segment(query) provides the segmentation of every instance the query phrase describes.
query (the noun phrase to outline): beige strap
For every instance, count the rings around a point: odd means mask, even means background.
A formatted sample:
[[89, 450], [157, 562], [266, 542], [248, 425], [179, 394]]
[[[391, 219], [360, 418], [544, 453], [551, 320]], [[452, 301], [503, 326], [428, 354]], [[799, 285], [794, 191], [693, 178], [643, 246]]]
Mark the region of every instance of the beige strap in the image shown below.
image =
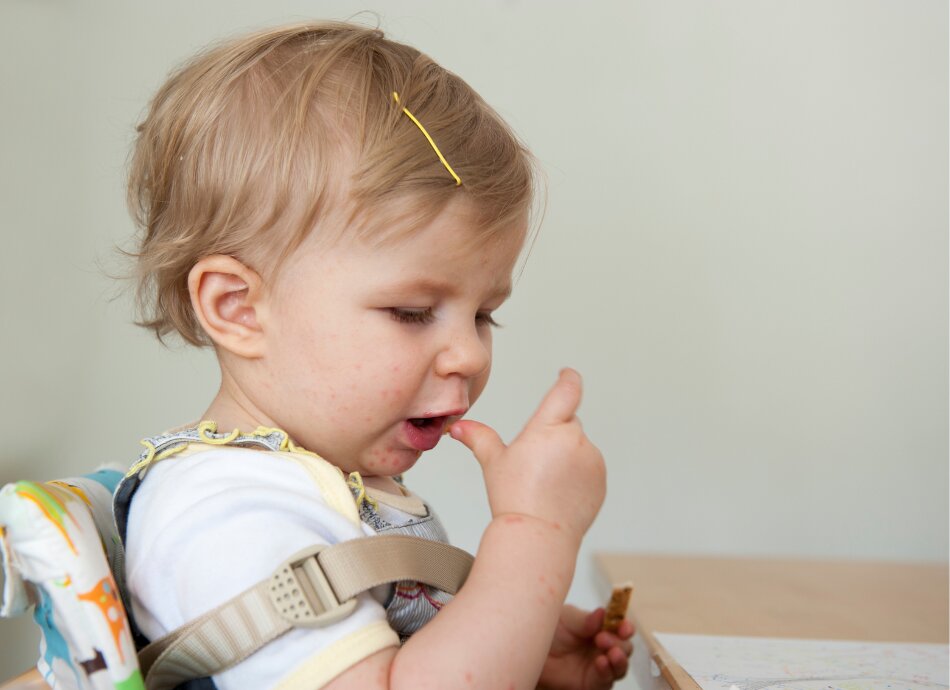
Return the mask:
[[404, 535], [384, 535], [375, 537], [352, 540], [338, 544], [321, 552], [317, 558], [340, 601], [349, 599], [361, 592], [384, 583], [414, 580], [453, 594], [459, 590], [467, 577], [473, 561], [472, 556], [463, 550], [437, 541]]
[[406, 580], [417, 581], [454, 594], [460, 589], [470, 570], [473, 559], [467, 552], [444, 543], [403, 535], [383, 535], [346, 541], [332, 546], [318, 545], [300, 552], [280, 566], [272, 576], [147, 646], [138, 655], [147, 690], [165, 690], [189, 679], [207, 676], [227, 669], [294, 627], [322, 627], [348, 615], [356, 605], [355, 595], [382, 584]]

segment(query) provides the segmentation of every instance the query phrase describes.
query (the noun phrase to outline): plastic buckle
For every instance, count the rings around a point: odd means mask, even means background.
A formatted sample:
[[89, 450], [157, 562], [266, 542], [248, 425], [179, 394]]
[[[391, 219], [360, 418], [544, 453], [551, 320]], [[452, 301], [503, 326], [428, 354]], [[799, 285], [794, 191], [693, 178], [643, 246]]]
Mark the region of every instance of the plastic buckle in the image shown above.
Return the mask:
[[317, 559], [317, 554], [330, 545], [320, 545], [313, 546], [298, 552], [285, 562], [273, 573], [268, 593], [272, 603], [281, 616], [296, 627], [323, 627], [348, 616], [355, 609], [357, 602], [355, 597], [341, 603], [334, 592]]

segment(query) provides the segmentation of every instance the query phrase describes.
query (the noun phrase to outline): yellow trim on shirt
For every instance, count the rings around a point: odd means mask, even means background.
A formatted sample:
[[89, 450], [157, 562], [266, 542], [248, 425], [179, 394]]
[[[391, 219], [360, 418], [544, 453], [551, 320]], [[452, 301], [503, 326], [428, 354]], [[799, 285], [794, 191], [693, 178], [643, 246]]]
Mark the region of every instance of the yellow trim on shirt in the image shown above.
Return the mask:
[[295, 451], [284, 451], [279, 455], [294, 461], [304, 469], [314, 481], [322, 497], [330, 508], [347, 518], [355, 525], [361, 524], [357, 505], [352, 494], [340, 469], [317, 455]]
[[375, 653], [386, 648], [399, 645], [399, 637], [385, 621], [377, 621], [338, 640], [297, 666], [290, 674], [279, 681], [273, 690], [317, 690], [351, 667]]

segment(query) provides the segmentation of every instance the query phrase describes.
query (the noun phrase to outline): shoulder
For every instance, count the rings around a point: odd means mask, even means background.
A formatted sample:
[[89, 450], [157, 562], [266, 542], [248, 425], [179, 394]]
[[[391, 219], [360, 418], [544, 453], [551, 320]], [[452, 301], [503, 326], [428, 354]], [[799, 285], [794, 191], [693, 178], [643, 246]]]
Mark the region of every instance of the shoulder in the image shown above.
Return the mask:
[[[212, 598], [223, 600], [268, 575], [288, 556], [314, 543], [333, 544], [367, 534], [359, 520], [337, 510], [305, 466], [287, 454], [236, 448], [212, 448], [164, 460], [150, 468], [130, 507], [126, 544], [126, 573], [132, 590], [146, 583], [183, 582], [197, 571], [215, 571], [220, 590], [209, 579], [208, 586], [221, 594]], [[341, 477], [337, 494], [345, 492], [354, 513], [353, 500]]]
[[163, 532], [179, 522], [190, 531], [222, 522], [233, 524], [276, 517], [283, 521], [307, 521], [314, 518], [325, 521], [349, 523], [356, 531], [360, 529], [352, 497], [339, 470], [319, 458], [290, 453], [231, 447], [204, 447], [200, 446], [157, 463], [149, 469], [146, 479], [137, 490], [129, 515], [129, 530]]
[[[308, 476], [306, 467], [301, 462], [302, 456], [298, 454], [243, 447], [191, 444], [181, 452], [156, 462], [147, 469], [147, 483], [153, 486], [176, 482], [182, 490], [200, 488], [202, 484], [209, 482], [217, 486], [238, 486], [243, 484], [264, 482], [267, 486], [291, 485]], [[313, 456], [311, 462], [332, 467], [320, 458]]]
[[[368, 535], [368, 529], [331, 507], [313, 474], [316, 463], [290, 453], [223, 447], [190, 451], [154, 464], [136, 493], [129, 516], [127, 570], [133, 614], [144, 635], [154, 640], [270, 576], [283, 561], [302, 549], [320, 543], [332, 544]], [[349, 617], [327, 628], [293, 630], [236, 666], [214, 678], [220, 688], [273, 687], [275, 667], [287, 670], [306, 665], [310, 670], [308, 687], [320, 686], [334, 663], [345, 667], [378, 650], [399, 642], [386, 622], [384, 610], [368, 593], [359, 596], [357, 608]], [[341, 475], [337, 481], [354, 503]]]
[[317, 456], [228, 446], [220, 447], [193, 445], [183, 451], [148, 467], [146, 479], [137, 490], [130, 514], [130, 521], [145, 510], [150, 515], [166, 514], [173, 515], [184, 509], [201, 511], [201, 507], [209, 503], [222, 506], [236, 502], [248, 502], [247, 508], [274, 503], [292, 505], [302, 502], [321, 504], [334, 510], [356, 526], [358, 518], [352, 498], [341, 471]]

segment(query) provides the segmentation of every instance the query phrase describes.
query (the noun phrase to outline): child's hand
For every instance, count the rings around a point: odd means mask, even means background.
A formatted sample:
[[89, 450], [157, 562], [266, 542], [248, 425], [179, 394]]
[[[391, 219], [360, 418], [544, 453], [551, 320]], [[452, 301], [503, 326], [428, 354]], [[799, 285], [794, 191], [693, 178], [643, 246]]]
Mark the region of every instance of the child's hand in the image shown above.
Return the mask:
[[622, 622], [616, 634], [602, 630], [605, 609], [599, 608], [590, 613], [565, 604], [554, 636], [550, 652], [542, 670], [538, 690], [606, 690], [627, 673], [628, 661], [633, 649], [630, 639], [634, 633], [634, 627], [627, 618]]
[[572, 369], [564, 369], [518, 437], [507, 447], [492, 428], [477, 422], [462, 419], [451, 426], [451, 435], [470, 448], [482, 467], [493, 517], [498, 518], [507, 515], [525, 515], [541, 519], [579, 540], [588, 529], [604, 500], [606, 474], [602, 455], [586, 436], [575, 413], [581, 400], [582, 384], [579, 374]]

